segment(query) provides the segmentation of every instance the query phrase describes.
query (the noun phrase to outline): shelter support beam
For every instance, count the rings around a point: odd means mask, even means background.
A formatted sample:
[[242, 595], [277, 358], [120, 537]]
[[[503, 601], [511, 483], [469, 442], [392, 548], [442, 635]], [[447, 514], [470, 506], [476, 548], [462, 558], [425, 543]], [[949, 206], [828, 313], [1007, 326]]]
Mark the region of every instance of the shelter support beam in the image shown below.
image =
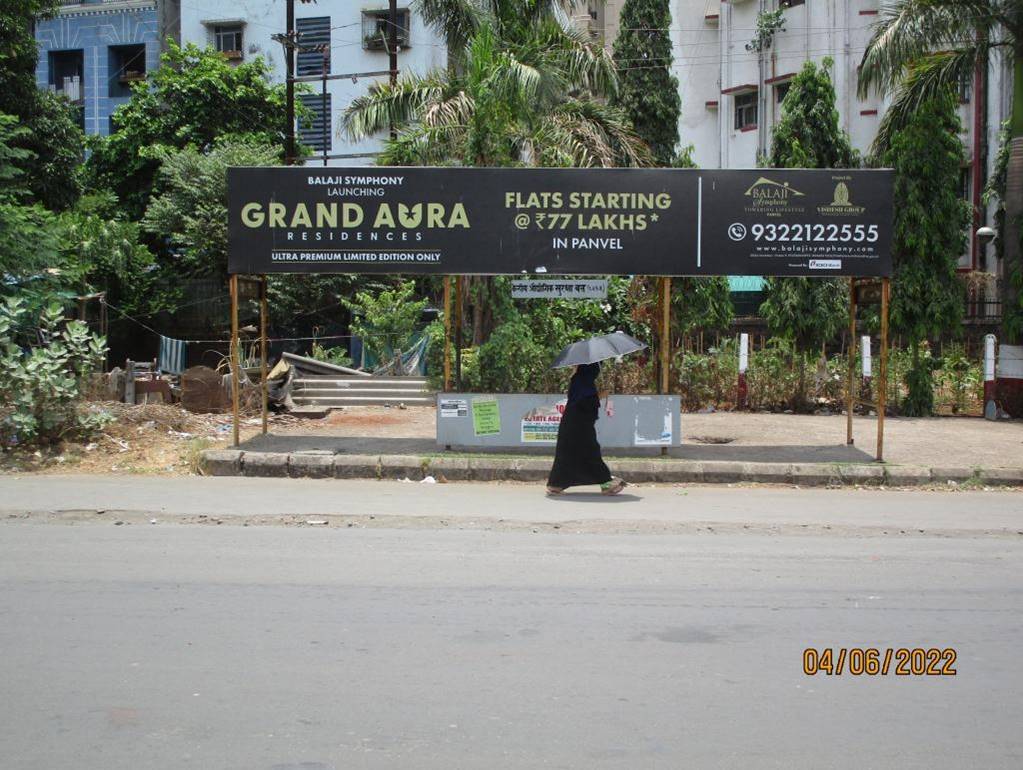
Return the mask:
[[448, 393], [451, 389], [451, 347], [452, 313], [451, 276], [443, 276], [443, 285], [444, 340], [443, 355], [443, 390]]
[[[660, 394], [667, 394], [670, 388], [671, 336], [670, 311], [671, 307], [671, 277], [660, 277], [660, 309], [661, 313], [660, 324], [660, 349], [659, 353], [660, 365], [660, 380], [658, 389]], [[661, 447], [661, 456], [667, 456], [667, 447]]]
[[455, 296], [453, 322], [454, 326], [454, 357], [455, 361], [454, 384], [456, 391], [462, 391], [462, 370], [461, 363], [463, 343], [463, 313], [464, 277], [460, 275], [455, 278]]
[[230, 280], [231, 330], [231, 338], [229, 348], [230, 369], [232, 388], [233, 445], [237, 447], [240, 443], [240, 377], [239, 366], [240, 362], [239, 347], [239, 279], [237, 274], [231, 274]]
[[854, 445], [853, 426], [853, 416], [856, 400], [856, 396], [854, 387], [856, 344], [857, 337], [856, 326], [857, 292], [855, 278], [849, 277], [849, 336], [847, 352], [848, 368], [846, 407], [847, 415], [847, 445]]
[[266, 435], [268, 431], [268, 339], [267, 331], [268, 323], [268, 305], [267, 278], [264, 274], [260, 280], [260, 289], [259, 293], [260, 305], [260, 341], [261, 375], [261, 416], [262, 434]]
[[890, 278], [882, 278], [880, 323], [881, 327], [881, 345], [879, 371], [879, 380], [877, 392], [877, 438], [876, 459], [879, 463], [883, 461], [884, 428], [887, 391], [888, 359], [889, 304], [890, 298]]

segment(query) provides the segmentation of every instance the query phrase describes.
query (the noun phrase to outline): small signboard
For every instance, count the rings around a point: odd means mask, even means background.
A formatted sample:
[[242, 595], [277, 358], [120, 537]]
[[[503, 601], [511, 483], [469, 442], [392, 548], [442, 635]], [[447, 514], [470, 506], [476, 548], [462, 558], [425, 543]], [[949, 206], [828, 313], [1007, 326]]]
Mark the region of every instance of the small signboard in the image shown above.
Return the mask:
[[500, 412], [496, 398], [490, 397], [479, 397], [472, 400], [473, 429], [476, 436], [484, 436], [500, 434], [501, 430]]
[[603, 299], [607, 297], [608, 283], [606, 279], [578, 280], [556, 280], [516, 280], [511, 282], [512, 297], [516, 299]]
[[439, 411], [440, 417], [447, 418], [467, 417], [468, 413], [468, 402], [463, 399], [454, 399], [442, 398], [439, 402]]

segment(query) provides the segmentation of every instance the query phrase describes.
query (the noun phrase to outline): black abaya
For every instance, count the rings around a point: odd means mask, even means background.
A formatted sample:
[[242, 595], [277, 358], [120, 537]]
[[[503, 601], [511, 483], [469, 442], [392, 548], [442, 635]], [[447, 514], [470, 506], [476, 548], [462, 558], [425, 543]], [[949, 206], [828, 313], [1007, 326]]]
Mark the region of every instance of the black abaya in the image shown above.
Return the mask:
[[554, 463], [549, 477], [548, 487], [563, 489], [572, 486], [602, 484], [611, 481], [611, 473], [602, 459], [600, 447], [597, 441], [595, 426], [600, 407], [600, 401], [597, 395], [590, 395], [567, 403], [559, 428]]

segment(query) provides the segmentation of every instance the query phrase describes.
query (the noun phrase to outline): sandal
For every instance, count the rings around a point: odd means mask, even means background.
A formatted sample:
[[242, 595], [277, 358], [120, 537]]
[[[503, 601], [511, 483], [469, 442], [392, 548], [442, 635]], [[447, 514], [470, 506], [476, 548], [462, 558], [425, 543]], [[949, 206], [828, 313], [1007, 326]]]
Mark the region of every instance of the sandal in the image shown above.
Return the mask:
[[617, 477], [612, 477], [611, 480], [600, 485], [602, 495], [615, 495], [620, 493], [625, 487], [627, 485], [625, 481]]
[[557, 496], [562, 494], [564, 490], [560, 488], [548, 486], [546, 489], [546, 494], [549, 496]]

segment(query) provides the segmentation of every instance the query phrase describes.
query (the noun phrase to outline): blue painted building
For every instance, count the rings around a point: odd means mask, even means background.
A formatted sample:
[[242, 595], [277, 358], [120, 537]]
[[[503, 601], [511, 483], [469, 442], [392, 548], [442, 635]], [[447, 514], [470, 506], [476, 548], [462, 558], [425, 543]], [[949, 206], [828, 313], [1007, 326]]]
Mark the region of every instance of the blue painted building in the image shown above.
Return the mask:
[[146, 74], [158, 67], [163, 37], [161, 16], [157, 0], [62, 0], [59, 12], [55, 18], [36, 20], [35, 36], [40, 49], [36, 75], [38, 87], [62, 92], [82, 108], [82, 125], [87, 134], [109, 135], [111, 128], [111, 116], [116, 108], [128, 100], [132, 83], [146, 79]]

